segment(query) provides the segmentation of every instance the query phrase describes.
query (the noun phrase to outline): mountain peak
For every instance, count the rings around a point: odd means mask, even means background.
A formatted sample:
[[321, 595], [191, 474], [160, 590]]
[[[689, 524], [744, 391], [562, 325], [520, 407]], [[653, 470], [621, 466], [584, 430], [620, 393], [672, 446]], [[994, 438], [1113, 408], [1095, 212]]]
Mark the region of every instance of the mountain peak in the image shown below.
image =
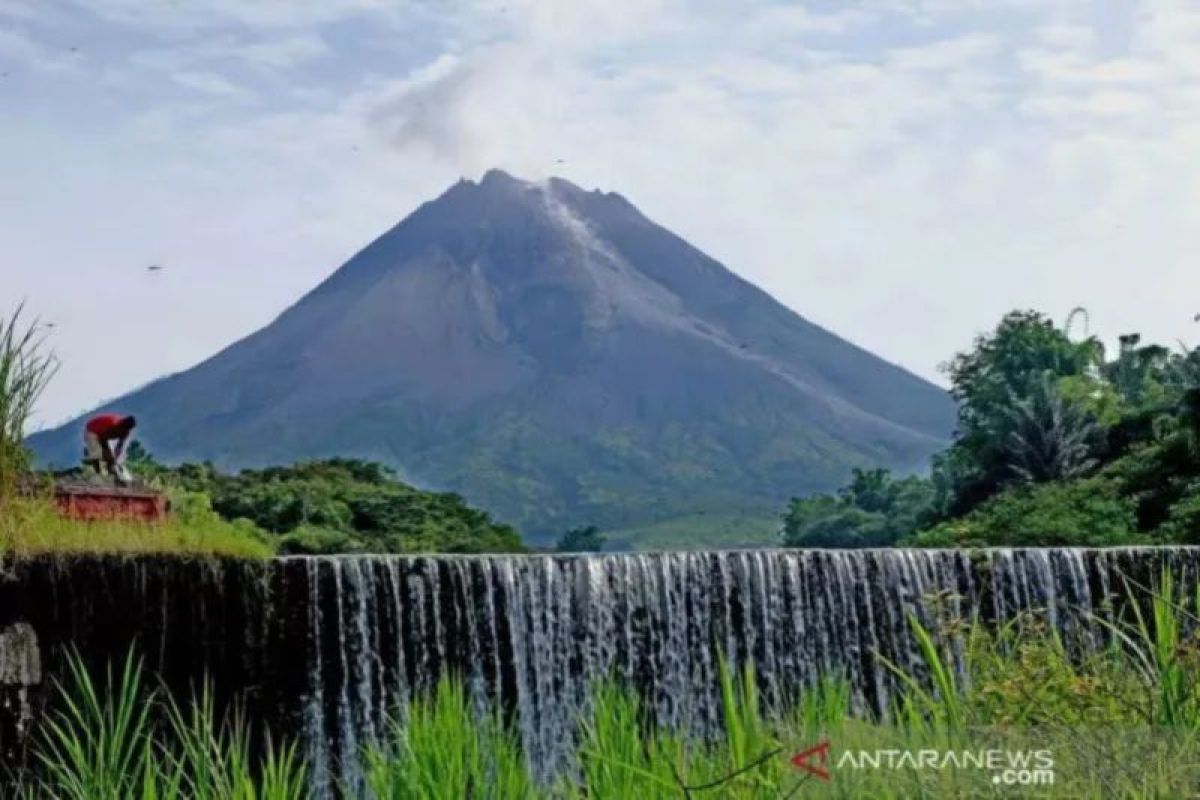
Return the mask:
[[[477, 186], [482, 189], [543, 189], [550, 188], [558, 190], [564, 190], [582, 195], [590, 193], [573, 182], [565, 178], [552, 175], [542, 180], [531, 180], [515, 176], [500, 168], [491, 168], [485, 172], [477, 184], [467, 180], [465, 184]], [[589, 194], [604, 194], [596, 189]]]
[[528, 186], [529, 182], [517, 178], [502, 169], [496, 168], [491, 168], [484, 173], [478, 185], [482, 187], [491, 186], [510, 186], [515, 185]]
[[[465, 179], [387, 231], [267, 327], [195, 367], [123, 397], [114, 404], [146, 421], [138, 426], [150, 450], [166, 461], [210, 459], [225, 467], [257, 466], [332, 455], [364, 457], [389, 463], [413, 484], [451, 491], [536, 535], [552, 536], [573, 525], [635, 526], [696, 512], [743, 511], [770, 517], [793, 495], [838, 487], [854, 465], [917, 469], [944, 443], [954, 423], [954, 406], [947, 393], [806, 321], [683, 240], [649, 220], [618, 195], [585, 190], [561, 178], [530, 182], [493, 168], [476, 183]], [[78, 432], [69, 426], [34, 437], [32, 444], [53, 464], [73, 459]]]

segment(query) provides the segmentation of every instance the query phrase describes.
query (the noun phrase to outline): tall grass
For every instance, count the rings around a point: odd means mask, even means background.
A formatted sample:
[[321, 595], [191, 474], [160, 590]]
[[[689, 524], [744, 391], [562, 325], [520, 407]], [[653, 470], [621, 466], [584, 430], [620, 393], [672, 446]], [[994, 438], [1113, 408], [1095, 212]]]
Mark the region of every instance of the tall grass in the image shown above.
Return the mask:
[[133, 519], [98, 520], [86, 522], [65, 518], [57, 512], [52, 500], [44, 496], [30, 496], [14, 499], [0, 507], [0, 554], [18, 555], [105, 553], [128, 554], [219, 555], [244, 558], [267, 558], [275, 552], [268, 540], [250, 523], [225, 521], [213, 511], [203, 495], [172, 494], [173, 513], [165, 520], [157, 523]]
[[1172, 728], [1185, 728], [1192, 731], [1200, 730], [1200, 684], [1197, 680], [1200, 658], [1200, 585], [1191, 599], [1175, 588], [1174, 578], [1165, 571], [1154, 589], [1139, 588], [1127, 580], [1127, 590], [1132, 601], [1140, 594], [1150, 594], [1150, 615], [1146, 616], [1140, 603], [1131, 602], [1132, 618], [1122, 627], [1119, 623], [1111, 627], [1118, 640], [1127, 646], [1143, 684], [1152, 688], [1146, 699], [1146, 715], [1151, 723]]
[[44, 339], [44, 328], [36, 319], [27, 324], [22, 319], [23, 307], [19, 306], [7, 319], [0, 318], [0, 505], [15, 495], [17, 479], [28, 465], [28, 453], [24, 445], [25, 429], [37, 401], [57, 370], [57, 362], [53, 354], [46, 349]]
[[33, 746], [33, 768], [19, 779], [18, 796], [27, 800], [300, 800], [307, 797], [306, 770], [293, 745], [276, 746], [268, 740], [263, 755], [252, 759], [249, 726], [235, 715], [224, 719], [217, 715], [211, 693], [205, 690], [183, 707], [167, 696], [146, 687], [140, 663], [131, 653], [116, 673], [110, 666], [98, 683], [77, 657], [68, 660], [68, 681], [59, 687], [59, 709], [43, 721]]
[[[692, 800], [699, 798], [762, 800], [791, 797], [908, 798], [1030, 796], [992, 783], [993, 772], [969, 768], [849, 768], [838, 757], [857, 752], [1049, 751], [1054, 755], [1054, 785], [1038, 787], [1036, 796], [1080, 798], [1170, 798], [1195, 796], [1200, 782], [1200, 639], [1200, 595], [1184, 597], [1165, 575], [1154, 589], [1134, 587], [1125, 615], [1102, 625], [1112, 636], [1089, 653], [1072, 652], [1036, 612], [994, 628], [972, 619], [945, 630], [910, 620], [920, 661], [912, 674], [890, 664], [903, 693], [886, 719], [855, 719], [850, 683], [832, 674], [801, 691], [787, 710], [764, 705], [753, 667], [722, 665], [718, 675], [722, 725], [706, 734], [657, 726], [640, 694], [609, 680], [594, 686], [575, 733], [574, 756], [550, 785], [535, 781], [514, 728], [498, 710], [480, 716], [461, 681], [446, 677], [400, 710], [386, 738], [363, 752], [364, 797], [391, 800], [405, 798], [508, 800]], [[269, 747], [265, 758], [254, 762], [244, 721], [218, 722], [210, 695], [203, 693], [183, 708], [145, 691], [133, 661], [100, 692], [76, 665], [64, 710], [46, 724], [38, 755], [42, 779], [26, 796], [58, 800], [192, 798], [247, 800], [306, 797], [303, 765], [292, 747]], [[827, 741], [830, 746], [828, 781], [792, 764], [793, 755]]]
[[428, 800], [495, 799], [534, 797], [536, 792], [515, 734], [496, 714], [480, 721], [471, 711], [462, 682], [444, 677], [437, 684], [430, 696], [417, 699], [392, 726], [387, 741], [381, 745], [371, 746], [364, 753], [366, 783], [373, 797], [385, 800], [424, 798]]

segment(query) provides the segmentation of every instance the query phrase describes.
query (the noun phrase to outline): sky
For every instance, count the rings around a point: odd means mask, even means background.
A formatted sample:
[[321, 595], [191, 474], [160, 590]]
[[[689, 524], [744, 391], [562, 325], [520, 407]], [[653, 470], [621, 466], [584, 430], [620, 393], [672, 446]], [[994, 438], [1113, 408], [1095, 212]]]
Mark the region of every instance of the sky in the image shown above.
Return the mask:
[[164, 374], [187, 368], [268, 322], [385, 229], [456, 181], [498, 167], [529, 180], [558, 175], [589, 188], [620, 192], [647, 214], [808, 318], [925, 377], [945, 383], [938, 366], [1013, 308], [1037, 308], [1062, 321], [1078, 305], [1108, 342], [1132, 330], [1164, 343], [1200, 341], [1200, 68], [1200, 5], [1191, 0], [875, 0], [791, 3], [664, 0], [0, 0], [0, 316], [21, 304], [40, 319], [62, 366], [37, 412], [34, 426], [55, 423]]

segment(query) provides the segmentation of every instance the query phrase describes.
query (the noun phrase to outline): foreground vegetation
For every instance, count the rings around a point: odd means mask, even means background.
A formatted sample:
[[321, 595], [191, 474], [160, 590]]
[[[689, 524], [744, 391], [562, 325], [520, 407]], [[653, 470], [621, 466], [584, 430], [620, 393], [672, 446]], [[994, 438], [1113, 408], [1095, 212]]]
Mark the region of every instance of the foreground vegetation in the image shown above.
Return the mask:
[[121, 519], [81, 522], [65, 518], [59, 514], [51, 498], [35, 496], [0, 500], [0, 553], [16, 555], [111, 553], [127, 555], [140, 554], [166, 554], [188, 556], [223, 556], [239, 558], [266, 558], [276, 553], [269, 538], [251, 524], [242, 521], [230, 522], [215, 514], [204, 495], [173, 492], [171, 498], [173, 512], [166, 521], [158, 523]]
[[421, 491], [403, 484], [384, 466], [341, 458], [262, 470], [248, 470], [235, 475], [222, 474], [207, 464], [187, 464], [173, 468], [159, 465], [139, 448], [131, 465], [147, 483], [169, 495], [171, 513], [165, 522], [151, 523], [130, 519], [82, 522], [59, 516], [44, 480], [40, 489], [9, 493], [0, 490], [0, 551], [22, 555], [61, 552], [161, 553], [264, 558], [273, 554], [397, 552], [523, 552], [519, 534], [451, 495]]
[[60, 709], [41, 723], [29, 773], [17, 776], [16, 795], [26, 800], [298, 800], [310, 796], [306, 787], [306, 771], [294, 744], [278, 746], [268, 739], [261, 753], [252, 754], [250, 725], [241, 717], [218, 715], [212, 696], [205, 690], [185, 706], [146, 686], [142, 668], [131, 655], [119, 671], [110, 670], [98, 681], [74, 658], [70, 663], [70, 681], [60, 691]]
[[24, 443], [26, 426], [37, 401], [57, 370], [58, 362], [44, 345], [44, 327], [35, 320], [24, 322], [20, 307], [8, 319], [0, 319], [0, 554], [27, 556], [49, 553], [167, 553], [191, 555], [225, 555], [239, 557], [263, 557], [275, 552], [271, 543], [252, 523], [227, 521], [213, 511], [206, 495], [177, 488], [170, 497], [175, 511], [167, 522], [153, 524], [132, 520], [115, 520], [83, 523], [66, 519], [58, 514], [47, 480], [39, 480], [32, 471], [32, 458]]
[[951, 447], [936, 458], [931, 477], [896, 477], [884, 470], [857, 470], [850, 484], [837, 494], [794, 499], [784, 515], [784, 543], [793, 546], [864, 547], [898, 544], [919, 546], [1200, 544], [1200, 348], [1146, 346], [1137, 335], [1122, 336], [1116, 356], [1110, 358], [1097, 337], [1072, 337], [1070, 318], [1062, 328], [1036, 312], [1015, 312], [1005, 317], [991, 334], [978, 338], [972, 350], [956, 355], [946, 368], [959, 409], [958, 429]]
[[[797, 796], [899, 798], [1030, 796], [1021, 776], [1040, 779], [1034, 796], [1082, 798], [1170, 798], [1191, 796], [1200, 781], [1200, 596], [1181, 597], [1167, 576], [1157, 590], [1130, 590], [1145, 601], [1117, 623], [1093, 622], [1110, 633], [1109, 644], [1080, 656], [1033, 613], [995, 630], [972, 620], [945, 619], [927, 628], [913, 621], [913, 634], [924, 661], [919, 673], [909, 674], [887, 663], [903, 690], [885, 720], [855, 719], [848, 684], [836, 676], [825, 676], [784, 710], [764, 707], [752, 668], [721, 671], [722, 728], [706, 738], [655, 727], [637, 694], [612, 682], [597, 685], [578, 725], [574, 763], [548, 786], [530, 776], [516, 731], [499, 715], [478, 719], [463, 684], [449, 676], [402, 711], [386, 740], [364, 749], [361, 765], [369, 797], [440, 800], [529, 798], [674, 800], [703, 796], [748, 800]], [[250, 726], [236, 715], [222, 719], [205, 693], [185, 706], [149, 689], [133, 659], [98, 682], [76, 663], [59, 711], [38, 729], [32, 755], [38, 771], [21, 776], [23, 796], [64, 800], [156, 800], [160, 798], [211, 798], [215, 800], [294, 800], [307, 796], [306, 767], [294, 743], [267, 739], [264, 754], [252, 749]], [[847, 765], [844, 754], [868, 751], [959, 753], [993, 749], [1028, 759], [1038, 752], [1051, 761], [1049, 771], [1004, 774], [1000, 768], [902, 763], [900, 767]], [[803, 762], [830, 772], [826, 779], [796, 764], [793, 756], [828, 741], [828, 756]]]

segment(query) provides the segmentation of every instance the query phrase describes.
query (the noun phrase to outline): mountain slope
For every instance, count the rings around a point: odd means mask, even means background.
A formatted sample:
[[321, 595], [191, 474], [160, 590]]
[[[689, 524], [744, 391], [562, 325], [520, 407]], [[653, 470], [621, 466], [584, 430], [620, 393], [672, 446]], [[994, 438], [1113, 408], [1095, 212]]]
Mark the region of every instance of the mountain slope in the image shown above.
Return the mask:
[[[576, 523], [626, 528], [701, 511], [775, 513], [787, 496], [838, 486], [854, 464], [916, 469], [943, 444], [953, 426], [954, 406], [944, 391], [808, 322], [644, 216], [620, 195], [588, 192], [560, 179], [534, 185], [492, 170], [478, 183], [462, 180], [372, 243], [273, 323], [190, 370], [157, 381], [108, 405], [142, 418], [141, 439], [163, 460], [211, 459], [224, 466], [257, 466], [308, 457], [343, 455], [382, 459], [415, 484], [452, 490], [539, 538]], [[32, 438], [36, 450], [50, 462], [75, 459], [78, 423]]]

